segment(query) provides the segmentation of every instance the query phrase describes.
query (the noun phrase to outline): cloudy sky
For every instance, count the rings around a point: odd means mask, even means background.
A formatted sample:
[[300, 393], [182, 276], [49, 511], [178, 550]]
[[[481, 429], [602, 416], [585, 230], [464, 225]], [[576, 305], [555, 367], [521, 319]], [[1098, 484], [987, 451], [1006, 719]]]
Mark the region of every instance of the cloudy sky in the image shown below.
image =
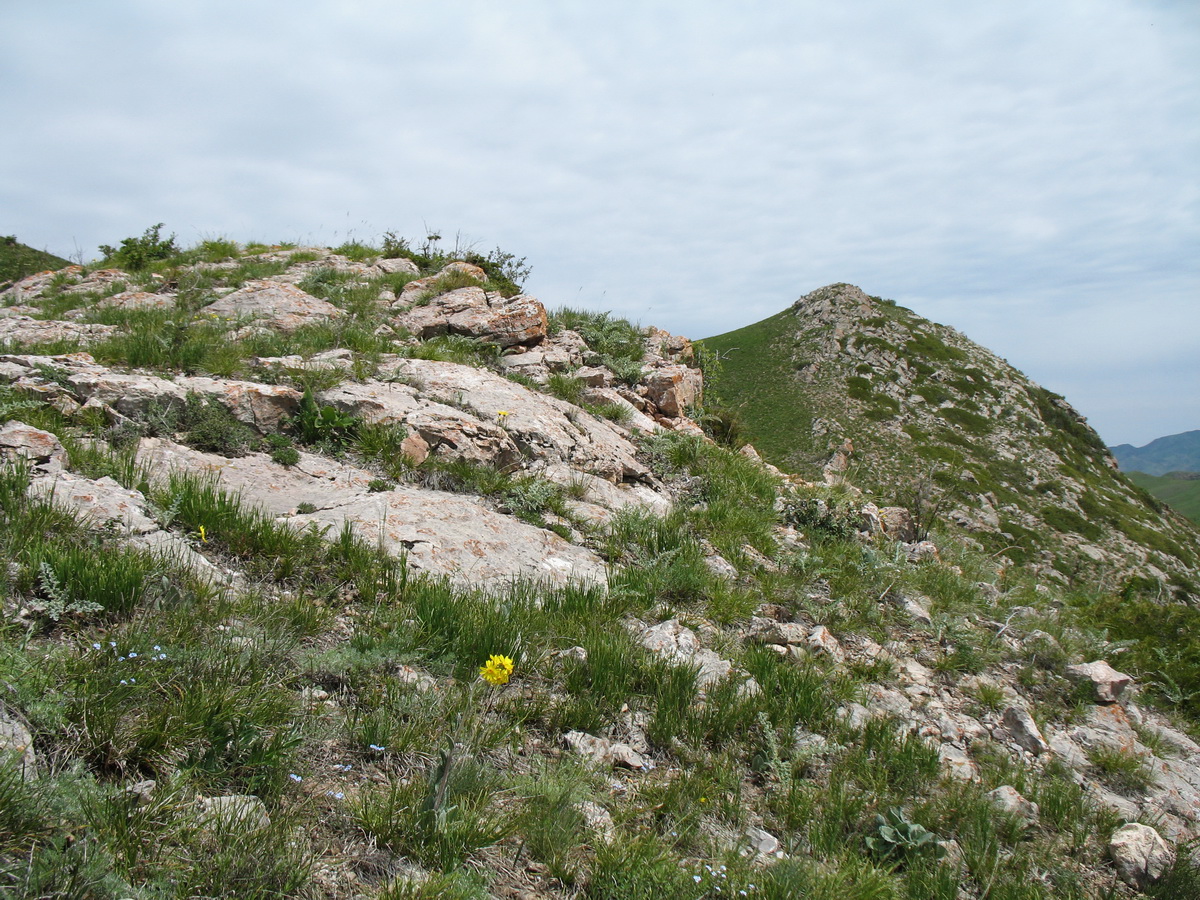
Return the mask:
[[142, 2], [138, 0], [0, 0], [0, 113], [7, 133], [0, 145], [0, 232], [64, 256], [84, 256], [161, 221], [186, 244], [208, 237], [331, 244], [394, 232], [420, 239], [431, 229], [485, 251], [497, 246], [527, 257], [534, 270], [526, 288], [549, 305], [597, 308], [698, 338], [768, 317], [819, 285], [845, 280], [959, 329], [1074, 403], [1110, 443], [1144, 444], [1155, 437], [1200, 428], [1200, 5], [1192, 0], [1089, 0], [774, 2], [416, 2], [368, 0]]

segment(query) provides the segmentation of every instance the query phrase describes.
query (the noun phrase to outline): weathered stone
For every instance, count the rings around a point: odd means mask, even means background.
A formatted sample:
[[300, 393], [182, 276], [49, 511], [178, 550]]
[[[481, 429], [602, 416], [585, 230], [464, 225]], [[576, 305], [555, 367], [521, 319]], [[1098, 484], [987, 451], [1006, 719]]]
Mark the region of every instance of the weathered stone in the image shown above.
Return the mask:
[[1138, 890], [1145, 889], [1162, 878], [1175, 862], [1175, 851], [1168, 845], [1154, 828], [1140, 823], [1128, 823], [1115, 831], [1109, 841], [1108, 850], [1120, 877], [1128, 884]]
[[[310, 454], [302, 454], [300, 465], [281, 467], [259, 452], [235, 459], [204, 453], [160, 439], [143, 439], [138, 458], [151, 463], [160, 478], [175, 470], [219, 473], [223, 489], [240, 494], [244, 502], [262, 507], [299, 528], [318, 527], [335, 537], [345, 525], [369, 543], [406, 558], [411, 569], [449, 577], [461, 583], [499, 585], [520, 578], [558, 583], [572, 581], [605, 582], [607, 566], [588, 549], [567, 542], [557, 535], [496, 512], [467, 496], [403, 485], [389, 491], [370, 492], [373, 473]], [[310, 513], [296, 514], [302, 502], [316, 508]]]
[[72, 375], [68, 380], [80, 401], [97, 401], [127, 416], [140, 417], [146, 413], [152, 404], [165, 405], [182, 405], [186, 398], [187, 391], [172, 381], [154, 376], [116, 373], [107, 371], [95, 372], [86, 371]]
[[583, 817], [585, 825], [598, 837], [606, 843], [611, 842], [616, 833], [614, 820], [608, 810], [596, 802], [589, 800], [582, 800], [578, 806], [579, 810]]
[[606, 421], [580, 413], [576, 406], [534, 391], [491, 372], [453, 363], [415, 359], [397, 359], [380, 365], [385, 375], [408, 381], [424, 396], [432, 397], [458, 408], [484, 422], [500, 423], [522, 453], [533, 459], [547, 463], [565, 463], [577, 470], [597, 475], [616, 484], [626, 481], [653, 481], [649, 471], [636, 457], [637, 449], [618, 429]]
[[1019, 707], [1011, 706], [1004, 710], [1002, 721], [1017, 744], [1024, 749], [1036, 755], [1040, 755], [1050, 749], [1049, 745], [1045, 740], [1037, 724], [1027, 710]]
[[325, 300], [313, 296], [292, 285], [279, 283], [269, 280], [254, 280], [202, 309], [201, 313], [223, 318], [235, 319], [245, 317], [255, 319], [258, 323], [283, 332], [291, 332], [302, 326], [344, 316], [344, 311]]
[[34, 343], [75, 342], [85, 345], [95, 343], [111, 336], [119, 330], [116, 326], [55, 320], [40, 320], [25, 316], [0, 317], [0, 344], [13, 344], [18, 345]]
[[971, 782], [979, 779], [979, 772], [978, 768], [965, 751], [952, 744], [944, 743], [939, 746], [938, 751], [939, 757], [943, 766], [950, 776], [956, 780], [967, 782]]
[[652, 762], [628, 744], [594, 736], [578, 731], [572, 731], [564, 734], [564, 740], [568, 747], [579, 755], [588, 758], [599, 765], [614, 766], [621, 766], [632, 769], [645, 770], [652, 768]]
[[8, 301], [14, 303], [21, 303], [27, 300], [36, 299], [58, 279], [64, 279], [78, 281], [83, 271], [82, 266], [74, 265], [57, 271], [49, 270], [36, 273], [21, 279], [0, 293], [0, 301]]
[[646, 353], [647, 357], [690, 363], [694, 356], [694, 349], [691, 341], [685, 337], [674, 335], [662, 329], [651, 326], [645, 330], [645, 339]]
[[405, 258], [381, 258], [375, 261], [375, 267], [385, 274], [406, 274], [419, 275], [420, 271], [418, 267], [411, 259]]
[[29, 730], [0, 704], [0, 765], [14, 765], [18, 767], [24, 780], [32, 780], [37, 777], [38, 771], [37, 758], [33, 743], [33, 738]]
[[122, 309], [167, 309], [174, 308], [176, 304], [176, 298], [175, 294], [154, 293], [143, 291], [125, 291], [100, 300], [95, 306], [100, 307], [108, 307]]
[[51, 496], [56, 504], [76, 511], [89, 526], [97, 529], [114, 528], [127, 535], [145, 534], [160, 527], [145, 512], [146, 500], [140, 492], [124, 488], [108, 475], [92, 480], [64, 471], [54, 477], [44, 477], [33, 480], [29, 489], [32, 496]]
[[176, 384], [187, 393], [195, 393], [215, 400], [230, 410], [236, 419], [255, 428], [263, 434], [278, 431], [286, 419], [296, 414], [302, 394], [297, 389], [284, 385], [271, 385], [245, 381], [231, 381], [198, 376], [181, 376], [176, 379]]
[[702, 395], [703, 378], [700, 371], [683, 365], [665, 365], [647, 370], [644, 379], [648, 398], [665, 416], [678, 417], [683, 415], [686, 408], [697, 403]]
[[744, 833], [745, 847], [742, 855], [754, 857], [763, 861], [770, 859], [782, 859], [784, 855], [780, 841], [773, 834], [755, 826], [746, 826]]
[[891, 539], [907, 543], [915, 541], [917, 537], [917, 531], [916, 524], [911, 513], [903, 507], [884, 507], [879, 510], [879, 516], [882, 532]]
[[1022, 821], [1027, 825], [1035, 823], [1041, 811], [1037, 804], [1024, 798], [1015, 788], [1009, 785], [1003, 785], [987, 793], [988, 797], [996, 808]]
[[829, 656], [834, 662], [841, 663], [845, 661], [845, 654], [840, 644], [826, 626], [818, 625], [807, 635], [805, 642], [811, 650]]
[[760, 643], [783, 645], [798, 645], [807, 643], [810, 633], [809, 629], [799, 623], [783, 622], [767, 619], [755, 618], [751, 620], [750, 630], [747, 636], [749, 640]]
[[1076, 682], [1091, 684], [1095, 701], [1103, 703], [1116, 703], [1132, 680], [1130, 676], [1115, 670], [1103, 659], [1091, 663], [1071, 665], [1066, 668], [1066, 676]]
[[0, 426], [0, 455], [11, 459], [20, 456], [38, 463], [45, 463], [53, 461], [61, 462], [65, 455], [65, 448], [54, 434], [38, 429], [16, 420], [9, 420]]

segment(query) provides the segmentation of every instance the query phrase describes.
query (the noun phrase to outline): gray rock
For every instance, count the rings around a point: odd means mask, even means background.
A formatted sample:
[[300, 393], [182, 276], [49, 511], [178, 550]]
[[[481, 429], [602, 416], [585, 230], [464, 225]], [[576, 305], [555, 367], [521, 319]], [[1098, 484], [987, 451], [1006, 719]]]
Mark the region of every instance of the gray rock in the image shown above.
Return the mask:
[[1066, 676], [1077, 683], [1091, 683], [1095, 701], [1103, 703], [1116, 703], [1132, 680], [1130, 676], [1115, 670], [1103, 659], [1091, 663], [1071, 665], [1066, 668]]
[[327, 301], [313, 296], [290, 284], [282, 284], [269, 280], [251, 280], [239, 289], [204, 307], [200, 313], [222, 318], [234, 319], [249, 318], [278, 331], [292, 332], [303, 325], [317, 323], [344, 316], [345, 312]]
[[1128, 823], [1112, 834], [1108, 847], [1109, 853], [1120, 876], [1126, 883], [1138, 890], [1144, 889], [1160, 879], [1175, 862], [1175, 852], [1153, 827], [1137, 823]]
[[33, 737], [25, 725], [9, 714], [4, 707], [0, 704], [0, 765], [14, 765], [18, 767], [24, 780], [32, 780], [37, 777], [38, 771], [37, 757], [33, 744]]
[[26, 316], [10, 316], [0, 318], [0, 345], [9, 344], [18, 345], [36, 343], [52, 343], [62, 341], [77, 342], [83, 345], [94, 344], [111, 336], [119, 330], [116, 326], [36, 319]]
[[38, 429], [16, 420], [9, 420], [0, 426], [0, 457], [14, 458], [20, 456], [40, 464], [58, 463], [53, 468], [60, 468], [65, 456], [65, 448], [54, 434]]
[[996, 808], [1024, 822], [1027, 826], [1036, 822], [1040, 813], [1040, 809], [1037, 804], [1024, 798], [1015, 788], [1009, 785], [1003, 785], [989, 792], [987, 796]]
[[1051, 749], [1045, 740], [1037, 724], [1027, 710], [1014, 706], [1010, 706], [1004, 710], [1002, 718], [1003, 723], [1017, 744], [1024, 749], [1036, 755], [1040, 755]]
[[593, 736], [580, 731], [573, 731], [564, 734], [564, 740], [568, 747], [579, 755], [587, 758], [600, 765], [611, 766], [620, 766], [632, 769], [645, 770], [652, 768], [651, 761], [627, 744]]
[[774, 859], [782, 859], [784, 855], [780, 841], [773, 834], [755, 826], [747, 826], [744, 832], [745, 848], [742, 855], [753, 857], [762, 862]]

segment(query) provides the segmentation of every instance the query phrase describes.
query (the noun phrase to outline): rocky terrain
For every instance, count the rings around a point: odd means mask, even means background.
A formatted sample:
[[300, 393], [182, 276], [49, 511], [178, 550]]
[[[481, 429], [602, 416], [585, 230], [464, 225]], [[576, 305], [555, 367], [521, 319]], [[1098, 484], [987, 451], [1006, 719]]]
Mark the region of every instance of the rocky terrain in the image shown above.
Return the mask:
[[[1042, 897], [1185, 896], [1200, 884], [1190, 853], [1200, 833], [1200, 756], [1188, 699], [1175, 702], [1075, 600], [1057, 554], [997, 552], [980, 538], [997, 533], [1006, 545], [1035, 529], [1123, 579], [1134, 569], [1178, 589], [1194, 572], [1194, 551], [1139, 544], [1130, 530], [1058, 531], [1051, 508], [1091, 522], [1089, 506], [1144, 508], [1118, 481], [1096, 482], [1109, 463], [1066, 403], [1016, 382], [1002, 361], [971, 348], [970, 392], [945, 365], [966, 339], [926, 329], [923, 357], [898, 311], [844, 286], [809, 295], [795, 309], [809, 325], [799, 380], [845, 379], [843, 357], [865, 384], [843, 411], [814, 417], [811, 433], [835, 441], [823, 474], [791, 475], [704, 432], [704, 380], [689, 340], [593, 314], [548, 310], [486, 263], [360, 248], [243, 248], [220, 242], [134, 269], [74, 267], [24, 278], [0, 294], [0, 498], [6, 559], [0, 658], [0, 884], [17, 896], [591, 897]], [[1000, 481], [966, 438], [952, 472], [971, 486], [937, 517], [918, 498], [906, 508], [852, 460], [938, 430], [989, 437], [987, 456], [1011, 462]]]
[[[1066, 400], [1036, 385], [1002, 359], [955, 331], [842, 283], [811, 292], [772, 319], [704, 341], [731, 372], [727, 401], [745, 417], [749, 432], [767, 458], [787, 469], [816, 475], [831, 460], [859, 486], [918, 509], [934, 510], [974, 536], [984, 548], [1019, 563], [1039, 566], [1043, 577], [1067, 583], [1083, 572], [1104, 573], [1116, 586], [1140, 576], [1171, 584], [1179, 598], [1198, 597], [1200, 546], [1194, 526], [1127, 481], [1100, 438]], [[781, 422], [776, 407], [784, 402], [804, 413]], [[771, 380], [770, 402], [762, 402], [755, 380]], [[751, 377], [740, 377], [746, 365], [757, 370]]]

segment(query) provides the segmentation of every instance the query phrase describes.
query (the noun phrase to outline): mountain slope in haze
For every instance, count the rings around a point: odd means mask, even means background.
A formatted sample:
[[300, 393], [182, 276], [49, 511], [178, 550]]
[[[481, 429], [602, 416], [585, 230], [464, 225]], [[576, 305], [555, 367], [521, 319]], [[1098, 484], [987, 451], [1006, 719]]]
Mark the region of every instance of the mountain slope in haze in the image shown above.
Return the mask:
[[1161, 476], [1174, 471], [1195, 472], [1200, 471], [1200, 429], [1159, 438], [1142, 447], [1135, 447], [1127, 443], [1109, 448], [1123, 471], [1137, 471], [1152, 475]]
[[765, 458], [784, 469], [819, 478], [831, 459], [848, 468], [850, 483], [965, 529], [989, 551], [1038, 566], [1049, 577], [1070, 581], [1084, 571], [1164, 578], [1186, 593], [1194, 593], [1200, 547], [1195, 527], [1122, 477], [1102, 440], [1063, 398], [1039, 386], [999, 357], [953, 330], [846, 283], [811, 291], [786, 310], [760, 322], [701, 342], [720, 362], [718, 386], [721, 401], [742, 417], [748, 436]]
[[60, 269], [68, 265], [68, 261], [44, 251], [38, 251], [19, 242], [15, 236], [0, 236], [0, 289], [15, 281], [40, 271]]

